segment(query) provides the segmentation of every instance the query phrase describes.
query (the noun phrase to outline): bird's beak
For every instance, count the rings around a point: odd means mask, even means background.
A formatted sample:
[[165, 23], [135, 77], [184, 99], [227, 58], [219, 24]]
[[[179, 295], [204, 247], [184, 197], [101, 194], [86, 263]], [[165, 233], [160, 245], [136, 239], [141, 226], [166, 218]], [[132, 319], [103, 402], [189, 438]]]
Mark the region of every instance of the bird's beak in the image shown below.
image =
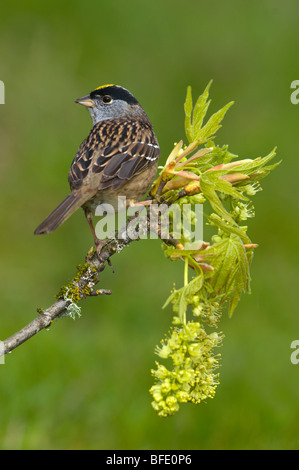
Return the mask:
[[90, 95], [88, 95], [82, 98], [78, 98], [80, 99], [75, 100], [75, 102], [80, 104], [86, 107], [93, 107], [95, 106], [95, 102], [90, 98]]

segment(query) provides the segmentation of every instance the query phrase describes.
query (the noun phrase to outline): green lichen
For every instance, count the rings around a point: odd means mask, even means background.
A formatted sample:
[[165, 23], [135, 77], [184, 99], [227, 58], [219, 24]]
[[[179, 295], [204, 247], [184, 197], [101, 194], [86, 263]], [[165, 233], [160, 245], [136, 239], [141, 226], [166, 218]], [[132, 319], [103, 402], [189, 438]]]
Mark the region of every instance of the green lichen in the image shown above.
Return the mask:
[[60, 298], [65, 299], [66, 295], [72, 302], [76, 303], [80, 301], [81, 300], [80, 291], [79, 287], [75, 285], [74, 284], [72, 280], [70, 283], [61, 287], [56, 297], [58, 299]]
[[[88, 263], [86, 263], [77, 265], [77, 272], [73, 279], [67, 284], [61, 287], [55, 298], [66, 298], [73, 303], [77, 303], [83, 298], [90, 295], [93, 287], [98, 281], [98, 273], [96, 267]], [[81, 281], [83, 283], [82, 287], [78, 286]]]

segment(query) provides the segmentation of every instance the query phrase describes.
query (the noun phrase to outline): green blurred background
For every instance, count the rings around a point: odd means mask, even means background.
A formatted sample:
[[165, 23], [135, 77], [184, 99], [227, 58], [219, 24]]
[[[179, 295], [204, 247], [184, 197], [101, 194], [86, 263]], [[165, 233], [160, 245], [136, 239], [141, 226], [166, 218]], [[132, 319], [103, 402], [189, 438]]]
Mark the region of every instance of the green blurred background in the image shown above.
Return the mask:
[[144, 241], [133, 244], [113, 259], [115, 275], [107, 268], [101, 278], [101, 287], [113, 289], [113, 296], [88, 299], [82, 303], [82, 317], [75, 321], [68, 318], [55, 323], [49, 331], [43, 331], [6, 357], [4, 365], [0, 365], [0, 448], [8, 449], [299, 449], [299, 366], [290, 363], [291, 342], [299, 338], [298, 301], [298, 137], [299, 107], [290, 103], [291, 81], [299, 79], [298, 58], [298, 24], [299, 6], [296, 0], [215, 1], [211, 2], [167, 0], [144, 2], [133, 0], [110, 2], [98, 0], [59, 2], [20, 1], [2, 2], [0, 20], [0, 78], [5, 84], [5, 105], [0, 105], [1, 199], [0, 267], [1, 297], [0, 338], [5, 339], [34, 318], [37, 307], [48, 308], [62, 284], [66, 283], [92, 243], [90, 231], [80, 210], [54, 234], [34, 238], [33, 230], [68, 192], [67, 173], [76, 150], [89, 131], [91, 123], [88, 112], [73, 102], [102, 83], [118, 83], [131, 90], [148, 112], [159, 139], [164, 162], [174, 142], [184, 137], [183, 108], [187, 85], [191, 85], [196, 97], [213, 78], [211, 113], [235, 99], [217, 138], [217, 144], [229, 144], [230, 150], [244, 158], [264, 157], [275, 145], [284, 163], [262, 182], [263, 190], [255, 196], [256, 218], [250, 220], [249, 236], [259, 245], [252, 264], [252, 295], [244, 295], [232, 319], [224, 315], [220, 327], [226, 336], [222, 348], [221, 382], [214, 399], [200, 405], [183, 405], [176, 415], [167, 419], [160, 419], [151, 408], [148, 390], [152, 384], [150, 369], [155, 365], [154, 347], [168, 330], [171, 312], [160, 309], [175, 282], [182, 283], [182, 265], [164, 259], [159, 241]]

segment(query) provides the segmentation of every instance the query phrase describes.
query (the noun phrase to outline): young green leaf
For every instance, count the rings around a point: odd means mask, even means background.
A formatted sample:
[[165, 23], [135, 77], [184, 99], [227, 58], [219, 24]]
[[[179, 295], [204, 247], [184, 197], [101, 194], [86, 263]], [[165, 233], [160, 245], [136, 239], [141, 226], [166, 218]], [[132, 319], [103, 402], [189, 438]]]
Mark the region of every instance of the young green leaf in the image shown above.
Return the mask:
[[249, 292], [249, 285], [250, 279], [248, 258], [242, 240], [236, 234], [232, 234], [212, 246], [210, 250], [214, 255], [211, 260], [211, 264], [215, 269], [209, 273], [210, 281], [213, 287], [213, 291], [219, 294], [224, 294], [223, 300], [230, 299], [229, 315], [231, 316], [239, 300], [240, 296], [243, 291]]
[[236, 224], [235, 223], [232, 217], [222, 204], [216, 192], [217, 188], [215, 181], [213, 181], [213, 177], [210, 176], [211, 171], [201, 175], [200, 182], [200, 187], [203, 193], [206, 198], [210, 203], [215, 212], [225, 219], [228, 222], [232, 224]]
[[198, 99], [194, 107], [192, 120], [194, 136], [193, 135], [194, 140], [198, 140], [196, 136], [200, 134], [200, 132], [202, 125], [203, 121], [205, 117], [210, 104], [211, 100], [208, 101], [209, 91], [212, 81], [210, 81], [203, 93]]
[[235, 188], [233, 186], [230, 182], [223, 179], [220, 177], [227, 173], [225, 170], [223, 171], [211, 171], [206, 173], [206, 175], [208, 175], [209, 180], [214, 183], [215, 190], [231, 196], [236, 199], [240, 199], [248, 202], [248, 198]]
[[209, 91], [212, 81], [210, 81], [203, 93], [199, 97], [193, 109], [192, 92], [191, 87], [188, 85], [186, 99], [184, 104], [185, 118], [185, 132], [189, 143], [196, 142], [205, 143], [214, 136], [214, 135], [221, 126], [220, 124], [222, 121], [227, 111], [233, 102], [229, 103], [213, 115], [210, 118], [207, 123], [203, 126], [203, 122], [210, 104], [211, 100], [208, 100], [209, 95]]
[[207, 216], [211, 224], [216, 226], [225, 233], [229, 235], [232, 234], [237, 235], [243, 242], [244, 243], [250, 244], [252, 242], [251, 241], [244, 230], [247, 227], [242, 226], [241, 228], [238, 224], [232, 225], [228, 223], [219, 216], [218, 215], [213, 213], [209, 216]]
[[220, 128], [221, 127], [220, 123], [221, 123], [227, 111], [234, 103], [235, 102], [231, 102], [226, 105], [220, 110], [211, 116], [211, 117], [205, 125], [205, 126], [201, 128], [196, 131], [194, 129], [194, 139], [200, 141], [201, 143], [205, 143], [206, 142], [215, 135], [215, 134]]
[[191, 87], [189, 86], [188, 85], [186, 100], [184, 105], [185, 115], [185, 131], [187, 138], [189, 142], [190, 143], [194, 141], [194, 134], [192, 122], [192, 110], [193, 106], [192, 97]]

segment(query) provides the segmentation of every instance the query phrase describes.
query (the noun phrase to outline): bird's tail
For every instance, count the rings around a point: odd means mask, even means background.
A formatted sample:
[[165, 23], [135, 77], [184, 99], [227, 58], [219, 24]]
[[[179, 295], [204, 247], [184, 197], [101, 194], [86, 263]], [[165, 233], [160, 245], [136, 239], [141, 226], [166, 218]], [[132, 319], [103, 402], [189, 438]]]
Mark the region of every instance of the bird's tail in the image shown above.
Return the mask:
[[59, 226], [77, 210], [88, 198], [82, 200], [82, 195], [78, 194], [70, 193], [52, 213], [38, 226], [34, 233], [35, 234], [42, 234], [49, 233], [55, 230]]

